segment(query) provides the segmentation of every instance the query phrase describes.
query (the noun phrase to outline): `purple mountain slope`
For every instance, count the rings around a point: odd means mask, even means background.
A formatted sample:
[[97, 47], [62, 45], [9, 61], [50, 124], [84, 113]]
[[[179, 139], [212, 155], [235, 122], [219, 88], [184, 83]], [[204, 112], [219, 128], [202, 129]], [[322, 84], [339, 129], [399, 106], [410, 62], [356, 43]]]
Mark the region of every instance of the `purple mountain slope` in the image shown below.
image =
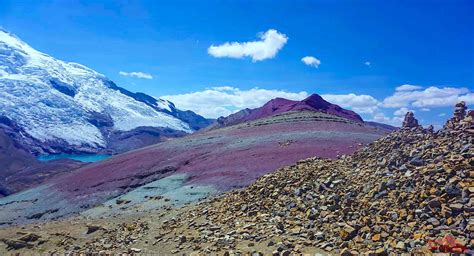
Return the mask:
[[341, 108], [337, 105], [329, 103], [317, 94], [313, 94], [302, 101], [296, 101], [280, 98], [276, 98], [268, 102], [261, 107], [254, 109], [245, 109], [226, 117], [222, 117], [218, 119], [216, 124], [212, 127], [221, 127], [238, 124], [276, 115], [282, 113], [292, 111], [314, 111], [333, 115], [351, 120], [357, 122], [363, 122], [362, 118], [355, 112]]

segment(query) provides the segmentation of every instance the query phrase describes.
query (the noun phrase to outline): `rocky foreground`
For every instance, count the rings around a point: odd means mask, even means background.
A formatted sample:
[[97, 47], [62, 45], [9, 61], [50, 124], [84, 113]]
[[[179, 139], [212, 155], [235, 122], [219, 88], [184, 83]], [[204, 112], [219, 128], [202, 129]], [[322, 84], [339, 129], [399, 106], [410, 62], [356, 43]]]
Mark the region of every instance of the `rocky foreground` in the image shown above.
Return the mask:
[[318, 158], [311, 158], [262, 177], [246, 189], [233, 191], [193, 206], [157, 213], [137, 214], [133, 219], [126, 217], [92, 220], [76, 219], [37, 225], [0, 230], [0, 238], [5, 244], [0, 250], [22, 250], [26, 252], [109, 252], [145, 253], [156, 252], [165, 254], [226, 255], [238, 254], [269, 255], [288, 255], [314, 253], [351, 255], [359, 253], [374, 255], [413, 253], [425, 253], [445, 251], [470, 253], [474, 248], [473, 194], [474, 158], [474, 112], [465, 113], [466, 107], [458, 103], [455, 115], [440, 131], [434, 132], [432, 127], [425, 129], [419, 126], [412, 113], [407, 114], [403, 128], [380, 139], [350, 156], [344, 156], [334, 160]]
[[[204, 253], [221, 253], [234, 250], [235, 246], [243, 241], [268, 241], [268, 247], [274, 248], [273, 255], [299, 253], [304, 247], [316, 247], [333, 252], [348, 255], [362, 252], [376, 254], [418, 252], [428, 252], [427, 244], [434, 251], [443, 240], [433, 241], [444, 237], [456, 239], [447, 250], [461, 251], [474, 249], [474, 221], [472, 217], [474, 202], [473, 192], [474, 160], [473, 136], [474, 132], [473, 111], [465, 118], [465, 105], [460, 104], [454, 116], [441, 131], [433, 132], [432, 127], [423, 130], [411, 113], [407, 114], [403, 128], [379, 140], [351, 156], [346, 156], [336, 160], [313, 158], [264, 176], [248, 188], [230, 193], [202, 205], [165, 226], [164, 230], [171, 231], [179, 225], [199, 231], [197, 236], [180, 238], [183, 242], [181, 248], [192, 247]], [[212, 246], [204, 247], [199, 245], [212, 241]]]

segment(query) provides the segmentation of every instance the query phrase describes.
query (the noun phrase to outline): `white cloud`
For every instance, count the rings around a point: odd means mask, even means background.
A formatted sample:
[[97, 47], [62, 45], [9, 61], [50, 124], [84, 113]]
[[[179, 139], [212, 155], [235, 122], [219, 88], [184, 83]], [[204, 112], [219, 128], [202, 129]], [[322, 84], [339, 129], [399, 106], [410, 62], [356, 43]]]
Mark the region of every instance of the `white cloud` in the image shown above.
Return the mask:
[[318, 68], [321, 63], [322, 62], [318, 59], [312, 56], [306, 56], [302, 58], [301, 61], [305, 64], [309, 66], [311, 66], [317, 68]]
[[371, 62], [367, 61], [363, 63], [365, 64], [363, 65], [365, 65], [370, 67], [371, 66]]
[[396, 111], [395, 110], [394, 116], [391, 117], [386, 115], [382, 112], [375, 112], [369, 119], [369, 121], [374, 121], [376, 122], [388, 124], [396, 127], [401, 126], [402, 123], [405, 115], [409, 110], [405, 111], [405, 109], [400, 109]]
[[214, 87], [201, 91], [183, 94], [162, 96], [161, 98], [171, 101], [180, 109], [191, 110], [203, 116], [210, 118], [216, 118], [229, 115], [239, 110], [246, 108], [256, 108], [261, 106], [273, 98], [279, 97], [294, 100], [302, 100], [310, 95], [305, 91], [297, 92], [290, 92], [279, 90], [270, 90], [258, 88], [254, 88], [247, 90], [241, 90], [237, 88], [229, 86], [222, 86], [220, 87]]
[[240, 89], [230, 86], [220, 86], [218, 87], [211, 87], [212, 90], [221, 91], [236, 91]]
[[403, 107], [399, 109], [394, 112], [394, 115], [397, 116], [405, 116], [407, 112], [411, 112], [415, 113], [416, 111], [409, 109], [405, 107]]
[[400, 86], [399, 86], [394, 90], [399, 91], [409, 91], [422, 89], [423, 87], [415, 85], [405, 84]]
[[348, 108], [358, 113], [365, 113], [372, 114], [377, 110], [380, 103], [373, 97], [369, 95], [358, 95], [352, 93], [348, 94], [327, 94], [321, 95], [324, 99], [330, 102], [338, 105], [344, 108]]
[[406, 107], [410, 106], [418, 108], [443, 107], [454, 106], [457, 102], [462, 101], [472, 104], [474, 103], [474, 93], [470, 92], [470, 90], [466, 88], [461, 88], [447, 87], [441, 88], [432, 86], [423, 90], [412, 89], [408, 91], [406, 90], [398, 90], [392, 95], [383, 100], [383, 107], [393, 108]]
[[128, 72], [120, 71], [119, 74], [123, 76], [135, 77], [138, 78], [149, 79], [153, 79], [153, 76], [150, 74], [145, 73], [141, 72]]
[[446, 116], [446, 113], [442, 113], [438, 114], [439, 117], [443, 117]]
[[[413, 85], [404, 85], [397, 87], [393, 95], [385, 98], [379, 106], [379, 109], [375, 112], [372, 117], [374, 121], [383, 122], [389, 124], [399, 126], [402, 122], [407, 111], [415, 112], [414, 108], [424, 112], [431, 111], [431, 108], [446, 107], [451, 107], [460, 101], [464, 101], [469, 104], [474, 104], [474, 93], [467, 88], [443, 87], [443, 88], [432, 86], [425, 89], [421, 86]], [[382, 113], [377, 111], [381, 111], [385, 108], [400, 108], [394, 112], [392, 117], [389, 117]], [[439, 117], [443, 117], [447, 114], [443, 113], [438, 115]]]
[[227, 57], [230, 58], [238, 58], [251, 57], [253, 62], [274, 58], [280, 49], [281, 50], [288, 40], [287, 36], [273, 29], [270, 29], [264, 33], [260, 33], [259, 37], [261, 41], [241, 42], [227, 42], [223, 44], [215, 46], [216, 45], [211, 45], [208, 49], [208, 53], [213, 56], [217, 58]]
[[401, 123], [398, 119], [398, 117], [391, 118], [386, 116], [383, 112], [378, 112], [373, 114], [371, 119], [368, 121], [372, 121], [387, 124], [395, 126], [399, 126]]

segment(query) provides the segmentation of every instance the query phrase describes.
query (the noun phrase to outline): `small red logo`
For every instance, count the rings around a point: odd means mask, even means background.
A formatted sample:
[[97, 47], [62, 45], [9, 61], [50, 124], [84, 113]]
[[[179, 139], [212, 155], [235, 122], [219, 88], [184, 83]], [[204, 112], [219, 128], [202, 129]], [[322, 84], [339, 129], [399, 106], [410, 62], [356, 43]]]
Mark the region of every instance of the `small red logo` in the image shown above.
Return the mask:
[[456, 240], [454, 236], [450, 235], [446, 235], [444, 238], [440, 238], [433, 240], [428, 240], [427, 245], [429, 249], [433, 252], [454, 253], [467, 253], [467, 248], [461, 244], [457, 241]]

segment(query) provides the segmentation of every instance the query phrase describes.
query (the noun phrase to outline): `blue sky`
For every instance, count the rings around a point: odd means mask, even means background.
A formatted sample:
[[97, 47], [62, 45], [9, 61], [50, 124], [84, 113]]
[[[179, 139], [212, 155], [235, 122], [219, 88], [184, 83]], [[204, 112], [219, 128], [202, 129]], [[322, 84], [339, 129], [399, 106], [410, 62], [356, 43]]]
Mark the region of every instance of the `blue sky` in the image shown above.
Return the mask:
[[[473, 1], [247, 1], [99, 1], [18, 1], [0, 0], [0, 26], [14, 33], [35, 48], [59, 59], [81, 63], [103, 73], [121, 86], [133, 91], [140, 91], [156, 96], [165, 96], [182, 108], [190, 108], [202, 114], [213, 117], [245, 107], [255, 107], [274, 96], [286, 96], [297, 99], [312, 93], [318, 93], [343, 106], [360, 112], [364, 118], [397, 124], [403, 111], [412, 109], [423, 123], [440, 125], [451, 114], [453, 102], [462, 99], [474, 105], [474, 30]], [[253, 48], [248, 50], [242, 43], [263, 40], [260, 36], [271, 29], [286, 39], [286, 43], [276, 40], [277, 45], [265, 44], [257, 47], [270, 47], [270, 54], [262, 60], [252, 61]], [[217, 58], [208, 52], [210, 46], [222, 46], [227, 42], [241, 43], [236, 49], [218, 48], [224, 57]], [[317, 67], [307, 65], [300, 59], [310, 55], [321, 62]], [[151, 75], [152, 79], [130, 76], [130, 72], [140, 72]], [[410, 87], [396, 88], [405, 84], [414, 85]], [[278, 48], [272, 56], [272, 47]]]

